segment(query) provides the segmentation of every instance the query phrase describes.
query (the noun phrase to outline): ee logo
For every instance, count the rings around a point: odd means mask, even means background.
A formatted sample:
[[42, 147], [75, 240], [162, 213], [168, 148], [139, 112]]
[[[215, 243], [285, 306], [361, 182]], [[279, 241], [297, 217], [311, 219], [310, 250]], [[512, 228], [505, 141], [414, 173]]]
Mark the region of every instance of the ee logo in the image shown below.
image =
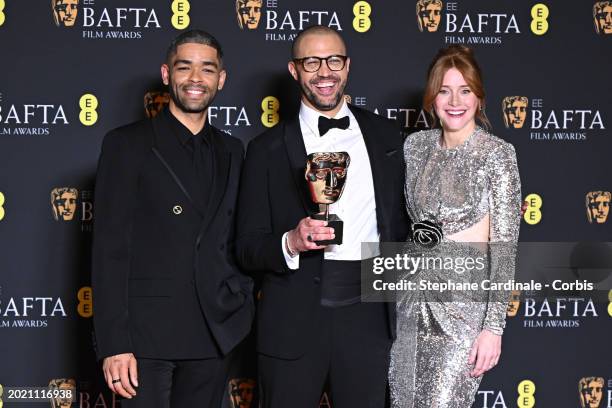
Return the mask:
[[532, 21], [530, 26], [533, 33], [537, 35], [541, 35], [545, 34], [548, 30], [549, 26], [547, 19], [549, 15], [549, 8], [545, 4], [539, 3], [532, 7], [531, 11]]
[[353, 27], [357, 32], [362, 33], [367, 32], [371, 27], [371, 21], [370, 17], [372, 9], [369, 3], [365, 1], [359, 1], [354, 4], [353, 11], [354, 16], [353, 23]]
[[524, 380], [519, 383], [518, 388], [518, 392], [519, 396], [517, 400], [517, 407], [522, 408], [531, 408], [535, 406], [535, 399], [534, 395], [536, 388], [534, 382], [530, 380]]
[[1, 191], [0, 193], [0, 221], [4, 219], [5, 215], [5, 211], [4, 207], [5, 201], [5, 197], [3, 193]]
[[541, 221], [542, 215], [541, 209], [543, 202], [542, 198], [537, 194], [533, 193], [528, 195], [525, 199], [525, 203], [527, 204], [527, 208], [523, 216], [524, 220], [527, 224], [533, 225], [537, 224]]
[[83, 286], [85, 287], [80, 288], [77, 294], [77, 297], [79, 301], [77, 308], [78, 314], [82, 317], [88, 318], [92, 317], [93, 313], [92, 288], [88, 286]]
[[0, 0], [0, 25], [1, 27], [4, 23], [6, 18], [4, 12], [5, 4], [5, 0]]
[[279, 122], [280, 118], [278, 111], [280, 107], [280, 102], [276, 97], [272, 96], [266, 96], [262, 101], [261, 106], [263, 112], [261, 116], [261, 121], [263, 125], [269, 128], [273, 127]]
[[171, 18], [171, 22], [174, 28], [180, 30], [184, 29], [188, 27], [190, 23], [189, 10], [190, 12], [190, 4], [188, 0], [173, 0], [171, 7], [173, 14]]
[[79, 100], [79, 106], [81, 110], [79, 115], [79, 119], [83, 125], [87, 126], [91, 126], [96, 123], [98, 119], [98, 115], [96, 110], [98, 106], [98, 101], [94, 94], [83, 94]]

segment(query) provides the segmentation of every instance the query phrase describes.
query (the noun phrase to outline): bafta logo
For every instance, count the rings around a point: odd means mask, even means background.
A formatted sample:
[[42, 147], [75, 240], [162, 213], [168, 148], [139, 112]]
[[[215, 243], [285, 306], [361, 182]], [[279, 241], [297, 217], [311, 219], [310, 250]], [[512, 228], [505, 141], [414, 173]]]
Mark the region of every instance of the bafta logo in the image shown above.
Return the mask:
[[528, 98], [523, 96], [509, 96], [504, 98], [502, 102], [503, 116], [506, 128], [511, 128], [519, 129], [523, 127], [527, 114]]
[[236, 13], [239, 27], [242, 29], [246, 28], [250, 30], [256, 29], [258, 27], [261, 17], [262, 6], [263, 0], [236, 0]]
[[612, 34], [612, 1], [607, 0], [605, 1], [600, 1], [595, 3], [593, 7], [593, 14], [595, 29], [598, 34]]
[[76, 383], [74, 379], [60, 378], [62, 379], [52, 379], [49, 384], [49, 390], [54, 391], [58, 391], [58, 397], [51, 397], [51, 408], [71, 408], [73, 402], [75, 398], [76, 390]]
[[255, 385], [255, 380], [251, 379], [243, 378], [235, 378], [230, 380], [229, 385], [229, 392], [230, 396], [231, 408], [250, 408], [253, 400]]
[[54, 20], [56, 26], [70, 27], [74, 26], [78, 14], [79, 0], [51, 0], [51, 3]]
[[602, 224], [606, 222], [608, 217], [610, 203], [612, 196], [611, 192], [607, 191], [592, 191], [587, 193], [585, 201], [586, 203], [587, 216], [589, 223], [593, 223]]
[[52, 189], [50, 194], [53, 214], [55, 221], [71, 221], [75, 216], [77, 205], [78, 191], [76, 188], [66, 187]]
[[151, 91], [144, 94], [144, 107], [147, 118], [153, 118], [162, 111], [164, 107], [168, 104], [170, 100], [170, 96], [168, 92]]
[[510, 300], [507, 307], [507, 316], [510, 317], [515, 317], [517, 314], [520, 307], [520, 295], [521, 291], [519, 290], [513, 290], [511, 293]]
[[600, 408], [600, 404], [602, 400], [604, 383], [604, 379], [601, 377], [586, 377], [579, 380], [579, 390], [581, 406], [583, 408]]
[[441, 15], [443, 4], [441, 0], [419, 0], [416, 4], [416, 9], [418, 26], [420, 31], [433, 32], [437, 32], [441, 19]]

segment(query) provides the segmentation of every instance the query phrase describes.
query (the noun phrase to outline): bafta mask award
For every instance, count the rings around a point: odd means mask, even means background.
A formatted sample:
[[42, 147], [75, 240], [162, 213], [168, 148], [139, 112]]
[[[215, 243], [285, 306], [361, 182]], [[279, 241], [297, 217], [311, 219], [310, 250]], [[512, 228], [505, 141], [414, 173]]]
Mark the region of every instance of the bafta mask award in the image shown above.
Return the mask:
[[311, 218], [319, 220], [327, 221], [328, 227], [334, 228], [335, 237], [333, 240], [315, 241], [316, 245], [328, 245], [333, 244], [338, 245], [342, 244], [343, 228], [343, 221], [335, 214], [329, 214], [329, 205], [334, 203], [341, 198], [346, 179], [348, 167], [350, 163], [350, 155], [346, 152], [318, 152], [308, 155], [305, 173], [305, 178], [308, 183], [312, 201], [322, 207], [322, 213], [311, 215]]

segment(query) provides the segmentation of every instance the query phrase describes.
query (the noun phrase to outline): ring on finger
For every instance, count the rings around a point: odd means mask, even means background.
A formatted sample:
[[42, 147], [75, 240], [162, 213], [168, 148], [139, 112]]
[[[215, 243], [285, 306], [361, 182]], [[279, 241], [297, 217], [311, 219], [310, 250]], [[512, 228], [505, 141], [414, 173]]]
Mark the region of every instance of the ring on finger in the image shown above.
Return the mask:
[[121, 379], [113, 379], [112, 382], [112, 384], [119, 383], [121, 382]]
[[310, 243], [311, 242], [313, 241], [312, 236], [313, 235], [309, 234], [307, 235], [307, 239]]

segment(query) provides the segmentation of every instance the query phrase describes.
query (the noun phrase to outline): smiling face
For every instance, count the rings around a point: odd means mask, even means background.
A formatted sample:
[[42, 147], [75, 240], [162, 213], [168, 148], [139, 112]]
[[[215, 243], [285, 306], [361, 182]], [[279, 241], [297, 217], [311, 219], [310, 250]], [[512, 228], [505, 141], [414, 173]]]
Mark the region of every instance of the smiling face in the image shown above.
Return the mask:
[[442, 85], [434, 101], [434, 107], [436, 114], [440, 120], [443, 130], [448, 133], [454, 133], [461, 137], [466, 137], [472, 132], [475, 127], [475, 115], [480, 103], [478, 98], [471, 90], [460, 71], [455, 68], [451, 68], [443, 75]]
[[163, 64], [161, 70], [163, 83], [169, 86], [171, 99], [170, 104], [171, 108], [180, 110], [185, 113], [200, 113], [205, 112], [218, 91], [222, 89], [226, 78], [226, 72], [222, 68], [216, 49], [210, 46], [196, 43], [186, 43], [178, 46], [176, 53], [167, 64]]
[[[348, 58], [340, 71], [331, 71], [326, 62], [322, 61], [319, 70], [315, 72], [306, 72], [301, 63], [289, 62], [288, 67], [291, 74], [300, 85], [302, 93], [302, 100], [306, 105], [319, 112], [332, 117], [340, 110], [348, 77], [350, 58]], [[343, 42], [339, 36], [331, 33], [308, 33], [301, 39], [295, 51], [294, 59], [301, 59], [307, 57], [315, 57], [324, 58], [334, 55], [346, 55], [346, 49]]]

